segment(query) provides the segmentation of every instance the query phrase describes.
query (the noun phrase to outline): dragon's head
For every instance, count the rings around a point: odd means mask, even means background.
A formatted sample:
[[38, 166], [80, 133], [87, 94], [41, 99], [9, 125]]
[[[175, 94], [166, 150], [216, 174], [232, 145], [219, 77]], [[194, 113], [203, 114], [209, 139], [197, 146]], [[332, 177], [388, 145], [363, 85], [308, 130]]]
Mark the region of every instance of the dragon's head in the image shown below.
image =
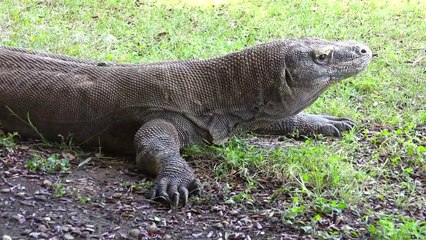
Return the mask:
[[353, 41], [329, 41], [309, 38], [311, 39], [302, 39], [282, 41], [280, 47], [279, 62], [279, 81], [275, 84], [274, 93], [271, 97], [276, 104], [272, 104], [270, 115], [274, 115], [278, 117], [287, 117], [297, 113], [308, 106], [317, 99], [322, 92], [333, 83], [357, 74], [361, 71], [368, 65], [372, 58], [372, 52], [366, 45]]
[[304, 39], [297, 41], [293, 41], [285, 47], [284, 59], [285, 65], [285, 77], [289, 87], [320, 87], [325, 87], [335, 82], [354, 75], [363, 70], [369, 63], [372, 57], [372, 51], [365, 45], [354, 41], [340, 42], [333, 42], [317, 39]]

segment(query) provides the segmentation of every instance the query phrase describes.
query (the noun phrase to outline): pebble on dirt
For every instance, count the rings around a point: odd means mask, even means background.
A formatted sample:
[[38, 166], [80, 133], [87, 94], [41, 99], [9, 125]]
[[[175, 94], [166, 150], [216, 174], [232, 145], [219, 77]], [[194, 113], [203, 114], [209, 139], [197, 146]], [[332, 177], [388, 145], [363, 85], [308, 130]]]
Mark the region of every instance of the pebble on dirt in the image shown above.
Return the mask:
[[129, 239], [139, 239], [140, 235], [141, 235], [141, 231], [139, 229], [135, 228], [136, 229], [131, 229], [128, 234]]

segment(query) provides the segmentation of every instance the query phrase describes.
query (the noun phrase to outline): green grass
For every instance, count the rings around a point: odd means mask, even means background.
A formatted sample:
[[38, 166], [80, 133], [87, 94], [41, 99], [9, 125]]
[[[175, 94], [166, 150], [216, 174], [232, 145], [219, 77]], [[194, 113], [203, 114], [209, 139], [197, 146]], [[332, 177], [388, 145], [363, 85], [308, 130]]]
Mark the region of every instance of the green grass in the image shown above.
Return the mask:
[[360, 196], [359, 193], [363, 183], [369, 177], [361, 170], [357, 169], [350, 161], [349, 157], [350, 149], [338, 150], [326, 145], [308, 140], [302, 147], [294, 147], [283, 150], [283, 148], [278, 148], [270, 150], [266, 150], [247, 145], [241, 140], [234, 138], [222, 147], [211, 147], [223, 160], [218, 163], [215, 169], [218, 176], [229, 176], [228, 172], [236, 172], [245, 178], [249, 182], [257, 178], [270, 178], [283, 180], [285, 191], [298, 192], [310, 197], [317, 197], [321, 196], [330, 197], [335, 196], [349, 202], [357, 202]]
[[[44, 1], [28, 0], [21, 1], [3, 0], [0, 4], [0, 43], [4, 45], [17, 46], [78, 57], [120, 62], [149, 62], [163, 60], [207, 58], [227, 53], [270, 40], [311, 36], [329, 39], [354, 39], [368, 44], [377, 56], [363, 74], [337, 84], [323, 94], [307, 111], [313, 113], [325, 113], [355, 119], [358, 127], [341, 140], [312, 139], [292, 148], [267, 151], [249, 146], [239, 139], [233, 139], [223, 147], [210, 148], [208, 152], [223, 159], [215, 168], [216, 176], [221, 177], [235, 173], [247, 179], [247, 188], [255, 187], [257, 179], [267, 177], [285, 180], [282, 188], [276, 190], [277, 195], [286, 194], [297, 200], [286, 209], [282, 209], [283, 222], [310, 215], [313, 223], [305, 225], [306, 232], [315, 231], [315, 221], [323, 214], [318, 206], [318, 201], [332, 209], [342, 203], [346, 204], [345, 209], [369, 209], [369, 202], [375, 199], [394, 202], [401, 213], [412, 208], [426, 205], [424, 197], [421, 193], [424, 187], [418, 180], [426, 176], [426, 140], [424, 127], [426, 120], [426, 1], [375, 0], [367, 1], [307, 1], [282, 1], [276, 0], [254, 1], [208, 1], [181, 1], [55, 0]], [[408, 219], [402, 224], [399, 216], [389, 213], [385, 221], [369, 222], [371, 235], [379, 239], [424, 236], [424, 224]], [[251, 197], [249, 190], [231, 199], [244, 202]], [[9, 135], [0, 138], [1, 145], [13, 143], [13, 137]], [[379, 212], [369, 211], [370, 220], [378, 216]]]

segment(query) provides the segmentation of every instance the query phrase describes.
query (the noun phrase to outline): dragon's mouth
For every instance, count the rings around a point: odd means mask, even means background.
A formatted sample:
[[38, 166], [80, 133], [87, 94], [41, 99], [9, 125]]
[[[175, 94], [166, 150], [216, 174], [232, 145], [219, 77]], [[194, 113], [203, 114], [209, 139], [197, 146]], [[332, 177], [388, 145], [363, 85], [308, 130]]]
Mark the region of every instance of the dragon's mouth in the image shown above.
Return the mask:
[[302, 84], [297, 84], [293, 77], [288, 69], [286, 69], [285, 72], [285, 80], [287, 85], [291, 87], [310, 86], [328, 86], [334, 83], [334, 78], [329, 76], [320, 77], [308, 82], [300, 83]]

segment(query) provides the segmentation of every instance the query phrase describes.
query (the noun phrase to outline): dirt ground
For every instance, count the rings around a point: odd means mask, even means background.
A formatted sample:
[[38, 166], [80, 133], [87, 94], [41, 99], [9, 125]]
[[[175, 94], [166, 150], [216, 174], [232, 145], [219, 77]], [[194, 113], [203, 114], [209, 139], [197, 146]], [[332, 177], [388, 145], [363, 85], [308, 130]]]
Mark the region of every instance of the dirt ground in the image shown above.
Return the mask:
[[[94, 159], [81, 167], [78, 167], [79, 162], [73, 160], [68, 174], [46, 174], [30, 172], [25, 165], [34, 151], [48, 156], [53, 149], [37, 149], [32, 142], [22, 142], [12, 149], [3, 148], [0, 153], [0, 236], [6, 235], [14, 239], [314, 239], [313, 235], [305, 234], [301, 225], [283, 223], [280, 213], [285, 205], [291, 203], [292, 199], [284, 195], [276, 197], [272, 202], [267, 199], [279, 188], [280, 182], [266, 180], [260, 183], [259, 187], [251, 192], [252, 202], [231, 203], [226, 200], [245, 189], [245, 184], [237, 179], [228, 182], [215, 180], [213, 176], [214, 161], [207, 159], [192, 159], [191, 164], [204, 185], [203, 194], [198, 197], [192, 197], [189, 205], [174, 212], [166, 205], [146, 199], [146, 194], [150, 179], [135, 171], [132, 161]], [[326, 231], [335, 230], [341, 232], [339, 239], [350, 239], [354, 237], [349, 234], [344, 233], [343, 229], [356, 229], [361, 239], [369, 238], [365, 223], [360, 220], [358, 210], [346, 210], [343, 215], [328, 214], [317, 225], [317, 231]], [[64, 188], [63, 197], [54, 196], [58, 184]]]

